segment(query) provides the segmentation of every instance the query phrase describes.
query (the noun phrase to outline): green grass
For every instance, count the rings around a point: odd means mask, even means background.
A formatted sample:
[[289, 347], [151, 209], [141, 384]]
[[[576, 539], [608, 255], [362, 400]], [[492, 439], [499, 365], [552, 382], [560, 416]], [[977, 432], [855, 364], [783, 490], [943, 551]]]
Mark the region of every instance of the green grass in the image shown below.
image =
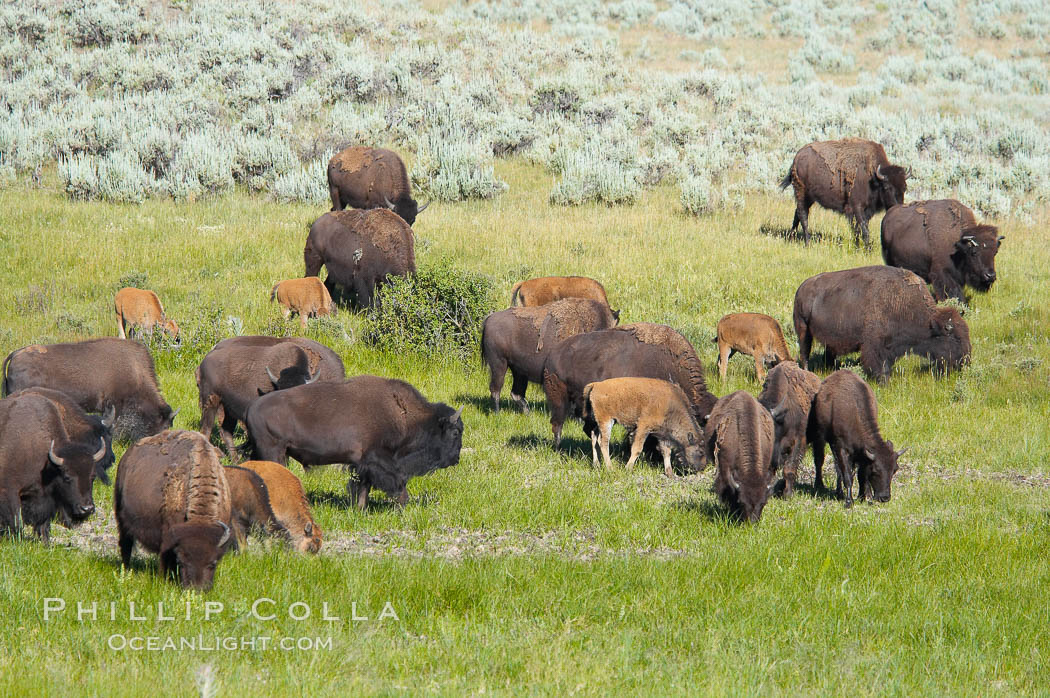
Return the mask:
[[[1016, 694], [1044, 692], [1048, 665], [1048, 477], [1050, 394], [1045, 217], [1031, 224], [1003, 221], [998, 284], [967, 311], [975, 351], [970, 369], [936, 380], [918, 359], [903, 360], [886, 386], [875, 385], [883, 434], [908, 451], [888, 504], [844, 510], [840, 502], [802, 491], [791, 501], [772, 500], [758, 526], [727, 524], [710, 489], [711, 472], [667, 482], [658, 466], [608, 472], [590, 466], [590, 448], [577, 424], [566, 425], [566, 447], [555, 453], [540, 389], [530, 387], [531, 414], [488, 412], [487, 375], [475, 358], [465, 363], [379, 353], [359, 343], [361, 318], [347, 312], [306, 332], [340, 352], [349, 372], [404, 377], [430, 398], [465, 407], [464, 453], [458, 466], [410, 482], [411, 502], [401, 511], [380, 496], [367, 514], [346, 508], [344, 473], [328, 467], [304, 475], [329, 551], [310, 559], [266, 543], [223, 559], [210, 594], [192, 595], [156, 578], [153, 555], [122, 574], [115, 547], [60, 528], [50, 549], [32, 541], [0, 541], [0, 613], [8, 622], [0, 642], [0, 695], [79, 693], [182, 695], [196, 691], [196, 675], [207, 664], [219, 694], [317, 692], [768, 693]], [[807, 248], [758, 231], [787, 226], [792, 212], [790, 196], [751, 198], [742, 210], [697, 219], [684, 216], [672, 187], [646, 192], [634, 207], [551, 208], [548, 174], [512, 161], [496, 168], [511, 190], [493, 201], [432, 205], [416, 224], [417, 256], [422, 267], [443, 259], [490, 276], [505, 301], [514, 281], [534, 275], [576, 273], [601, 278], [623, 321], [667, 321], [694, 341], [715, 394], [759, 389], [749, 357], [734, 357], [725, 383], [716, 376], [713, 327], [724, 312], [766, 312], [779, 319], [796, 350], [790, 319], [794, 289], [812, 273], [881, 262], [877, 251], [855, 249], [841, 218], [815, 210], [811, 219], [825, 239]], [[0, 191], [0, 353], [28, 344], [115, 335], [111, 301], [121, 276], [143, 272], [185, 334], [184, 345], [155, 352], [162, 390], [180, 412], [176, 427], [196, 428], [199, 415], [193, 369], [214, 341], [233, 332], [227, 317], [237, 317], [246, 332], [298, 332], [267, 299], [274, 281], [301, 275], [306, 226], [323, 211], [239, 194], [187, 204], [151, 200], [139, 206], [68, 202], [56, 191], [16, 185]], [[112, 635], [332, 637], [331, 648], [300, 652], [117, 652], [106, 647]], [[122, 608], [117, 620], [75, 621], [79, 599]], [[187, 599], [196, 610], [191, 621], [153, 621], [158, 600], [183, 613]], [[254, 620], [249, 605], [262, 595], [277, 601], [278, 620]], [[111, 488], [96, 484], [97, 518], [113, 519]], [[70, 606], [60, 618], [42, 619], [44, 597], [63, 597]], [[297, 600], [310, 604], [314, 615], [299, 623], [282, 614]], [[154, 609], [145, 623], [127, 619], [127, 602]], [[223, 601], [223, 615], [204, 622], [204, 601]], [[389, 600], [399, 620], [374, 618]], [[349, 622], [352, 601], [370, 621]], [[342, 622], [320, 620], [324, 601]], [[808, 455], [802, 485], [813, 480]]]

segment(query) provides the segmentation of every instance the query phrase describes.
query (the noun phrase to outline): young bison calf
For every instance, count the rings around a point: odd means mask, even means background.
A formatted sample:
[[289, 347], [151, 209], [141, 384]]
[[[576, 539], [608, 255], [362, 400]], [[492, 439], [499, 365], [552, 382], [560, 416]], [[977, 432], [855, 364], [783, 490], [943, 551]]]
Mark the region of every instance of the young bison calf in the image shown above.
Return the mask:
[[333, 305], [330, 293], [318, 277], [314, 276], [292, 279], [279, 282], [272, 288], [270, 298], [271, 302], [275, 300], [282, 306], [283, 314], [286, 320], [294, 312], [299, 315], [301, 329], [305, 329], [307, 324], [307, 318], [333, 314]]
[[125, 339], [132, 328], [137, 327], [142, 332], [149, 333], [156, 327], [160, 327], [163, 332], [175, 339], [179, 338], [179, 327], [175, 321], [167, 319], [162, 305], [156, 293], [150, 290], [144, 290], [132, 287], [126, 287], [117, 292], [114, 301], [119, 337]]
[[822, 384], [813, 402], [809, 427], [809, 439], [813, 446], [816, 488], [823, 489], [822, 471], [825, 443], [830, 444], [839, 477], [837, 490], [840, 495], [845, 484], [845, 504], [848, 509], [853, 504], [852, 485], [855, 470], [857, 474], [860, 498], [869, 499], [874, 489], [874, 498], [881, 503], [890, 500], [890, 482], [898, 467], [898, 459], [906, 450], [895, 451], [892, 442], [882, 438], [879, 431], [875, 396], [869, 385], [851, 371], [843, 369], [832, 373]]
[[718, 323], [716, 331], [719, 354], [718, 365], [721, 378], [726, 379], [728, 361], [736, 351], [754, 357], [757, 380], [764, 381], [766, 365], [770, 367], [792, 358], [787, 348], [780, 325], [775, 319], [767, 315], [756, 313], [736, 313], [724, 315]]
[[631, 451], [626, 467], [630, 470], [642, 451], [646, 438], [651, 434], [657, 439], [663, 456], [665, 475], [672, 478], [671, 447], [678, 449], [689, 468], [697, 472], [705, 465], [701, 445], [701, 430], [693, 415], [689, 402], [681, 388], [665, 380], [634, 377], [621, 377], [587, 384], [583, 390], [584, 417], [592, 419], [597, 425], [591, 429], [593, 464], [598, 464], [597, 446], [599, 442], [606, 469], [611, 469], [609, 445], [613, 423], [618, 422], [626, 428], [635, 430]]
[[300, 480], [294, 473], [277, 463], [269, 461], [247, 461], [240, 464], [239, 468], [250, 472], [260, 480], [266, 493], [269, 514], [273, 519], [272, 524], [279, 528], [282, 536], [287, 537], [295, 549], [301, 552], [317, 553], [321, 549], [323, 532], [313, 519], [311, 509]]

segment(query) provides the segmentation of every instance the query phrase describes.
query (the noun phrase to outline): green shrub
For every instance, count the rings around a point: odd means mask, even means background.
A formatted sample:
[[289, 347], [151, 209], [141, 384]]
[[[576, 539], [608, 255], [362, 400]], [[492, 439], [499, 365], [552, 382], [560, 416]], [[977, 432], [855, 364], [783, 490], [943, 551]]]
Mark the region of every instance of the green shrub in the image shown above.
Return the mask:
[[487, 276], [455, 268], [447, 261], [408, 277], [388, 277], [388, 282], [377, 290], [375, 306], [366, 312], [363, 336], [365, 342], [380, 349], [398, 352], [410, 351], [434, 356], [454, 354], [464, 358], [477, 351], [482, 323], [486, 315], [494, 309], [493, 283]]

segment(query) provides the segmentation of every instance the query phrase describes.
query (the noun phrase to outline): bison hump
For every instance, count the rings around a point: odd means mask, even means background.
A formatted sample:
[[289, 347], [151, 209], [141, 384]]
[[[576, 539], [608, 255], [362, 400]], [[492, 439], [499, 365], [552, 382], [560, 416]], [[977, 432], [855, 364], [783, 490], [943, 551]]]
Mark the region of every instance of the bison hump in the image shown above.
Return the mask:
[[353, 146], [345, 149], [335, 155], [332, 159], [341, 172], [356, 172], [366, 168], [374, 159], [373, 150], [366, 146]]

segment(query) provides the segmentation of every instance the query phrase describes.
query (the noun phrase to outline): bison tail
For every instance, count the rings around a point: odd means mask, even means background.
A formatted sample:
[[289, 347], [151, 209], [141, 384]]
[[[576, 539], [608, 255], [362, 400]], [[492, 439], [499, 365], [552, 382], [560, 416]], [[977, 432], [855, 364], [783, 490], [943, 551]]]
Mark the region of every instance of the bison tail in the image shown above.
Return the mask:
[[790, 170], [788, 172], [782, 180], [779, 186], [782, 191], [792, 184], [792, 174]]
[[270, 301], [273, 302], [276, 298], [278, 289], [281, 283], [279, 282], [273, 286], [271, 292], [270, 297]]
[[511, 306], [517, 306], [522, 305], [521, 300], [519, 293], [520, 288], [524, 282], [518, 281], [512, 288]]
[[590, 398], [594, 383], [589, 383], [584, 387], [582, 395], [581, 418], [586, 419], [592, 416], [591, 404], [590, 403]]

